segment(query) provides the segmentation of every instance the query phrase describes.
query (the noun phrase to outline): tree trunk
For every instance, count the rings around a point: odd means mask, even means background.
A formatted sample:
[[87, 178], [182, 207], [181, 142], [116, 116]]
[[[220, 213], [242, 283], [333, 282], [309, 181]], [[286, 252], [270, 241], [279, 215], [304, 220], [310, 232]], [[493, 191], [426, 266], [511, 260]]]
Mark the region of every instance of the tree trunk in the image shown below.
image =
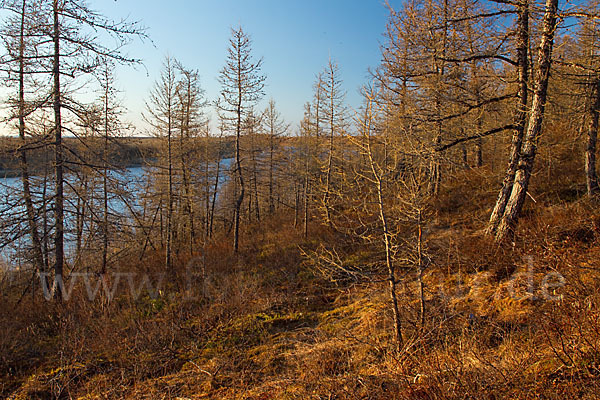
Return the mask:
[[591, 102], [588, 110], [589, 122], [587, 143], [585, 157], [585, 166], [587, 189], [588, 196], [593, 196], [597, 195], [599, 191], [598, 178], [596, 168], [596, 158], [597, 136], [600, 112], [600, 79], [596, 78], [592, 89], [593, 97], [593, 102]]
[[547, 0], [546, 4], [538, 58], [539, 66], [536, 76], [535, 87], [528, 128], [524, 140], [523, 146], [510, 197], [507, 203], [505, 211], [496, 233], [496, 241], [500, 242], [506, 239], [509, 234], [513, 233], [526, 197], [537, 149], [537, 142], [541, 131], [547, 95], [548, 83], [550, 75], [551, 60], [555, 32], [557, 25], [557, 18], [558, 0]]
[[[184, 188], [185, 198], [185, 209], [188, 221], [187, 221], [189, 232], [189, 242], [188, 240], [190, 256], [193, 252], [193, 247], [196, 235], [196, 230], [194, 220], [194, 206], [193, 202], [194, 192], [190, 180], [191, 180], [189, 168], [185, 154], [184, 138], [182, 137], [180, 141], [180, 149], [181, 155], [180, 155], [182, 174], [182, 183]], [[186, 126], [186, 135], [190, 136], [188, 129]]]
[[420, 301], [420, 320], [421, 328], [425, 328], [425, 320], [426, 306], [424, 292], [423, 272], [424, 272], [423, 256], [422, 245], [422, 213], [420, 209], [418, 210], [417, 223], [418, 234], [417, 239], [417, 256], [418, 278]]
[[[482, 167], [484, 163], [483, 160], [483, 147], [482, 138], [478, 138], [476, 141], [476, 159], [475, 163], [477, 167]], [[481, 122], [479, 118], [478, 123], [479, 132], [482, 132], [481, 127], [482, 127]]]
[[79, 268], [83, 255], [85, 219], [87, 214], [88, 194], [88, 177], [84, 167], [82, 167], [80, 171], [81, 177], [78, 192], [74, 194], [77, 195], [76, 216], [76, 250], [75, 255], [74, 268]]
[[269, 163], [270, 161], [269, 174], [269, 214], [273, 214], [275, 210], [273, 193], [274, 177], [274, 145], [275, 135], [274, 128], [275, 127], [271, 126], [270, 145], [270, 158]]
[[379, 211], [379, 215], [382, 228], [384, 235], [384, 239], [386, 258], [386, 263], [388, 275], [389, 293], [393, 313], [394, 323], [394, 334], [396, 345], [396, 349], [399, 353], [403, 344], [401, 321], [396, 290], [397, 283], [396, 279], [395, 268], [392, 257], [392, 251], [391, 234], [389, 231], [386, 212], [383, 199], [383, 187], [381, 179], [376, 170], [372, 156], [370, 146], [369, 148], [369, 155], [372, 169], [376, 179]]
[[[187, 214], [187, 227], [189, 230], [188, 235], [189, 255], [193, 254], [193, 246], [195, 238], [195, 232], [193, 206], [193, 190], [190, 181], [190, 177], [189, 166], [186, 158], [185, 139], [189, 137], [189, 126], [190, 104], [191, 100], [189, 98], [190, 88], [188, 84], [187, 92], [188, 96], [183, 107], [182, 126], [180, 131], [179, 150], [179, 158], [182, 175], [182, 183], [185, 199], [184, 206], [185, 214]], [[186, 232], [182, 233], [182, 234], [185, 239]]]
[[216, 200], [218, 189], [220, 170], [221, 159], [220, 150], [220, 145], [218, 150], [219, 154], [217, 160], [214, 185], [210, 214], [209, 237], [212, 237], [215, 208]]
[[[210, 218], [210, 188], [211, 186], [209, 181], [210, 179], [209, 147], [210, 133], [210, 129], [208, 125], [206, 126], [205, 159], [205, 183], [204, 181], [205, 189], [205, 219], [206, 217], [205, 226], [205, 239], [208, 239], [210, 236], [211, 223]], [[191, 205], [191, 198], [190, 200], [190, 207]], [[190, 255], [191, 253], [191, 247], [190, 249]]]
[[[257, 150], [255, 146], [255, 135], [252, 129], [252, 140], [251, 138], [252, 148], [251, 152], [252, 156], [252, 184], [254, 196], [253, 197], [254, 201], [255, 213], [256, 221], [260, 223], [260, 207], [259, 203], [258, 180], [258, 165], [256, 157]], [[250, 212], [252, 202], [251, 200], [249, 210]]]
[[104, 89], [104, 137], [103, 160], [103, 169], [102, 186], [103, 196], [102, 200], [103, 206], [103, 215], [102, 228], [103, 232], [101, 276], [103, 280], [107, 272], [108, 266], [109, 227], [109, 222], [108, 215], [109, 211], [108, 192], [108, 179], [109, 167], [108, 163], [109, 151], [109, 109], [110, 83], [108, 69], [108, 64], [106, 67], [106, 86]]
[[528, 56], [529, 50], [529, 0], [523, 0], [519, 3], [518, 10], [518, 42], [517, 46], [518, 58], [518, 77], [519, 87], [518, 100], [515, 119], [516, 128], [513, 134], [508, 165], [506, 170], [504, 179], [494, 208], [491, 214], [487, 230], [488, 234], [492, 235], [496, 233], [497, 226], [504, 214], [508, 200], [512, 190], [515, 176], [520, 156], [527, 119], [528, 87], [529, 74], [528, 76], [529, 62]]
[[[442, 95], [440, 91], [442, 87], [446, 69], [445, 62], [448, 38], [448, 24], [444, 23], [443, 34], [441, 46], [440, 59], [438, 59], [438, 48], [435, 49], [435, 55], [433, 61], [433, 68], [437, 76], [438, 81], [437, 84], [438, 86], [435, 90], [435, 108], [437, 121], [436, 124], [436, 135], [434, 139], [434, 144], [433, 148], [437, 148], [441, 143], [443, 134], [442, 111]], [[441, 186], [442, 178], [442, 171], [441, 158], [437, 151], [432, 151], [431, 156], [431, 167], [430, 193], [434, 195], [438, 194]], [[448, 18], [449, 7], [448, 0], [444, 0], [443, 9], [443, 20], [447, 22]]]
[[396, 289], [397, 284], [392, 251], [392, 234], [389, 229], [385, 204], [384, 201], [384, 184], [382, 176], [379, 171], [373, 156], [373, 151], [371, 146], [370, 125], [365, 128], [366, 136], [366, 151], [369, 162], [370, 169], [374, 179], [373, 182], [376, 187], [379, 216], [385, 249], [387, 273], [388, 273], [387, 279], [389, 287], [389, 291], [390, 301], [393, 313], [394, 323], [394, 335], [396, 346], [396, 350], [400, 352], [403, 345], [402, 329]]
[[300, 195], [299, 186], [297, 181], [295, 181], [294, 186], [295, 199], [294, 202], [294, 228], [297, 228], [299, 220], [299, 213]]
[[165, 264], [167, 271], [170, 271], [172, 266], [172, 253], [173, 225], [172, 221], [173, 213], [173, 175], [172, 152], [172, 140], [171, 117], [169, 109], [168, 122], [167, 142], [168, 172], [168, 195], [167, 202], [166, 241]]
[[103, 276], [107, 273], [108, 261], [109, 230], [109, 223], [108, 216], [109, 210], [108, 205], [108, 100], [106, 100], [105, 111], [105, 128], [103, 164], [103, 180], [102, 184], [103, 196], [103, 235], [102, 258], [101, 276]]
[[[239, 182], [240, 190], [234, 206], [234, 252], [237, 253], [239, 249], [240, 214], [242, 202], [243, 202], [245, 191], [244, 181], [241, 164], [240, 146], [241, 126], [241, 103], [237, 109], [236, 134], [236, 149], [235, 153], [236, 171]], [[240, 90], [240, 103], [241, 101], [241, 88]]]
[[[44, 162], [44, 173], [42, 187], [42, 233], [43, 231], [42, 241], [44, 260], [44, 266], [46, 271], [50, 271], [50, 231], [48, 217], [48, 209], [47, 198], [48, 192], [49, 168], [49, 154], [45, 151]], [[44, 126], [44, 136], [47, 133]]]
[[38, 272], [44, 272], [44, 257], [37, 224], [35, 217], [35, 211], [31, 194], [26, 145], [25, 106], [25, 86], [24, 82], [25, 68], [25, 50], [24, 35], [26, 7], [26, 0], [23, 0], [20, 18], [19, 57], [19, 134], [21, 141], [20, 156], [21, 176], [23, 191], [23, 198], [25, 203], [28, 225], [32, 243], [34, 266]]
[[[55, 211], [55, 263], [54, 267], [55, 277], [57, 281], [63, 279], [64, 259], [64, 190], [63, 167], [62, 121], [61, 116], [62, 103], [60, 79], [60, 47], [59, 0], [53, 0], [53, 43], [54, 47], [52, 75], [53, 73], [53, 99], [55, 151]], [[57, 290], [55, 293], [55, 297], [58, 301], [62, 300], [62, 285], [58, 285]]]
[[[332, 173], [333, 166], [334, 146], [334, 125], [333, 110], [332, 108], [331, 113], [330, 121], [331, 127], [329, 145], [329, 150], [326, 169], [325, 186], [325, 192], [323, 198], [323, 203], [325, 210], [325, 214], [326, 222], [332, 227], [332, 223], [330, 209], [330, 196]], [[333, 107], [333, 101], [331, 106]]]
[[305, 170], [304, 193], [304, 220], [303, 231], [304, 239], [307, 239], [308, 235], [309, 210], [309, 184], [308, 167], [306, 172]]
[[247, 212], [247, 219], [250, 224], [252, 221], [252, 211], [253, 197], [253, 193], [252, 191], [248, 193]]

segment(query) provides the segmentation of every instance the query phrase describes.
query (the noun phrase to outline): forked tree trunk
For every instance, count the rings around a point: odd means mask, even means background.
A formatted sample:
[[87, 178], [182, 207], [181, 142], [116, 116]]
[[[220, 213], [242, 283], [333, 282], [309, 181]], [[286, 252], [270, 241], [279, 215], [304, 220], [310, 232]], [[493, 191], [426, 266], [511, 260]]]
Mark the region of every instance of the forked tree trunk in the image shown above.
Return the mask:
[[541, 131], [547, 95], [548, 84], [550, 75], [551, 60], [555, 32], [557, 25], [558, 0], [547, 0], [546, 4], [538, 57], [539, 66], [536, 74], [535, 87], [528, 128], [524, 140], [523, 146], [510, 197], [507, 203], [505, 211], [496, 233], [496, 241], [500, 242], [506, 239], [514, 230], [527, 195], [528, 186], [534, 164], [537, 148], [537, 142]]
[[529, 0], [521, 0], [518, 7], [518, 42], [517, 46], [518, 60], [518, 74], [519, 90], [515, 121], [516, 128], [513, 134], [508, 164], [504, 179], [495, 205], [491, 214], [487, 230], [488, 234], [494, 235], [500, 221], [504, 214], [508, 200], [512, 190], [515, 176], [520, 156], [527, 119], [528, 87], [529, 74], [528, 76], [529, 62], [528, 58], [529, 40]]

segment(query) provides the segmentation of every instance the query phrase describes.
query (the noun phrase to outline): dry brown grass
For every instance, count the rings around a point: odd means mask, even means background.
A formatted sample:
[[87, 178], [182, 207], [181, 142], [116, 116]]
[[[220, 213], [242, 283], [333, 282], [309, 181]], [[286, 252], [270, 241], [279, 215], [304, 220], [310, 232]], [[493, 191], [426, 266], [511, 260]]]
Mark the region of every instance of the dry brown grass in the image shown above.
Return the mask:
[[[240, 256], [231, 254], [230, 238], [219, 237], [192, 257], [181, 253], [173, 273], [156, 299], [146, 293], [135, 299], [123, 292], [109, 304], [87, 300], [83, 288], [76, 289], [71, 300], [60, 305], [27, 296], [17, 305], [20, 291], [4, 291], [0, 311], [0, 397], [15, 399], [334, 399], [532, 399], [595, 398], [600, 389], [600, 214], [596, 202], [571, 195], [570, 183], [534, 189], [539, 204], [529, 204], [513, 246], [497, 247], [482, 232], [495, 192], [489, 189], [495, 178], [487, 171], [465, 174], [449, 183], [440, 197], [435, 218], [426, 230], [433, 262], [425, 274], [427, 312], [426, 325], [420, 328], [414, 273], [405, 275], [399, 292], [405, 341], [403, 352], [396, 353], [391, 342], [391, 318], [385, 282], [356, 285], [332, 285], [313, 273], [298, 249], [342, 241], [341, 235], [313, 224], [307, 243], [286, 214], [244, 229]], [[119, 269], [156, 276], [162, 274], [162, 254], [149, 252], [141, 262], [134, 258], [121, 260]], [[548, 273], [561, 273], [567, 285], [547, 293], [561, 298], [546, 300], [541, 283]], [[348, 259], [364, 257], [364, 249], [350, 241], [341, 248]], [[189, 271], [205, 274], [189, 288]], [[575, 168], [557, 182], [568, 182]], [[529, 298], [529, 269], [534, 286]]]

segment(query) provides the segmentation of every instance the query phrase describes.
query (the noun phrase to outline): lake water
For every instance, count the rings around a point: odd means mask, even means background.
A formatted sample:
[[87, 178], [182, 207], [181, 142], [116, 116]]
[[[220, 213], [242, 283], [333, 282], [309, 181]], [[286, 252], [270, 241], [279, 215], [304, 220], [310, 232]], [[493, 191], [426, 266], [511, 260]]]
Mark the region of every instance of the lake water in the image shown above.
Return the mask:
[[[109, 171], [109, 216], [113, 223], [121, 228], [137, 226], [135, 214], [141, 215], [145, 203], [152, 194], [149, 191], [150, 181], [159, 171], [153, 168], [136, 166], [120, 170]], [[22, 197], [22, 184], [21, 177], [6, 177], [0, 179], [0, 227], [2, 234], [0, 241], [0, 255], [8, 265], [18, 265], [20, 250], [27, 247], [29, 238], [25, 221], [26, 210]], [[66, 176], [65, 195], [65, 249], [68, 254], [73, 254], [76, 246], [75, 227], [77, 204], [77, 197], [78, 183], [75, 175], [71, 174]], [[92, 212], [98, 212], [98, 219], [102, 214], [102, 182], [101, 177], [97, 176], [93, 185], [94, 189], [89, 196], [88, 202]], [[43, 197], [44, 186], [42, 177], [31, 177], [33, 197], [39, 200]], [[219, 185], [223, 184], [228, 178], [228, 171], [234, 159], [229, 158], [221, 160]], [[54, 192], [52, 181], [54, 177], [50, 175], [46, 187], [46, 197], [51, 198]], [[43, 217], [39, 214], [38, 223], [41, 232]], [[48, 225], [52, 224], [53, 219], [52, 215], [48, 215]], [[53, 201], [49, 200], [48, 208], [52, 207]], [[210, 180], [214, 183], [214, 175]], [[41, 208], [39, 202], [36, 207]], [[213, 170], [215, 165], [210, 166]]]

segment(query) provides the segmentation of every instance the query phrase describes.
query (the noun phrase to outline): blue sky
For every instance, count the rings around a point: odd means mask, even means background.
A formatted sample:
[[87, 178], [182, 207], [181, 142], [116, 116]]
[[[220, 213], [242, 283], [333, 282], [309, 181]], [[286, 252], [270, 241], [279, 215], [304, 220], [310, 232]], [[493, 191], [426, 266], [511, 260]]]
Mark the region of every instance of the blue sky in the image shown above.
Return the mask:
[[144, 58], [145, 69], [118, 68], [117, 79], [124, 105], [129, 109], [127, 119], [139, 126], [138, 134], [143, 133], [144, 127], [139, 114], [144, 110], [144, 101], [160, 71], [162, 60], [167, 53], [180, 60], [187, 68], [198, 69], [208, 100], [215, 100], [219, 92], [218, 73], [224, 64], [231, 27], [241, 25], [252, 38], [255, 57], [264, 57], [263, 71], [267, 77], [265, 102], [272, 96], [285, 118], [296, 129], [303, 112], [303, 104], [311, 98], [315, 76], [326, 64], [330, 56], [338, 62], [347, 95], [347, 102], [352, 108], [361, 104], [357, 90], [368, 78], [368, 68], [378, 65], [388, 11], [383, 0], [200, 0], [193, 1], [177, 0], [122, 0], [110, 1], [90, 0], [91, 7], [114, 19], [125, 17], [139, 21], [148, 28], [147, 32], [153, 42], [142, 43], [138, 41], [128, 47], [129, 56]]

